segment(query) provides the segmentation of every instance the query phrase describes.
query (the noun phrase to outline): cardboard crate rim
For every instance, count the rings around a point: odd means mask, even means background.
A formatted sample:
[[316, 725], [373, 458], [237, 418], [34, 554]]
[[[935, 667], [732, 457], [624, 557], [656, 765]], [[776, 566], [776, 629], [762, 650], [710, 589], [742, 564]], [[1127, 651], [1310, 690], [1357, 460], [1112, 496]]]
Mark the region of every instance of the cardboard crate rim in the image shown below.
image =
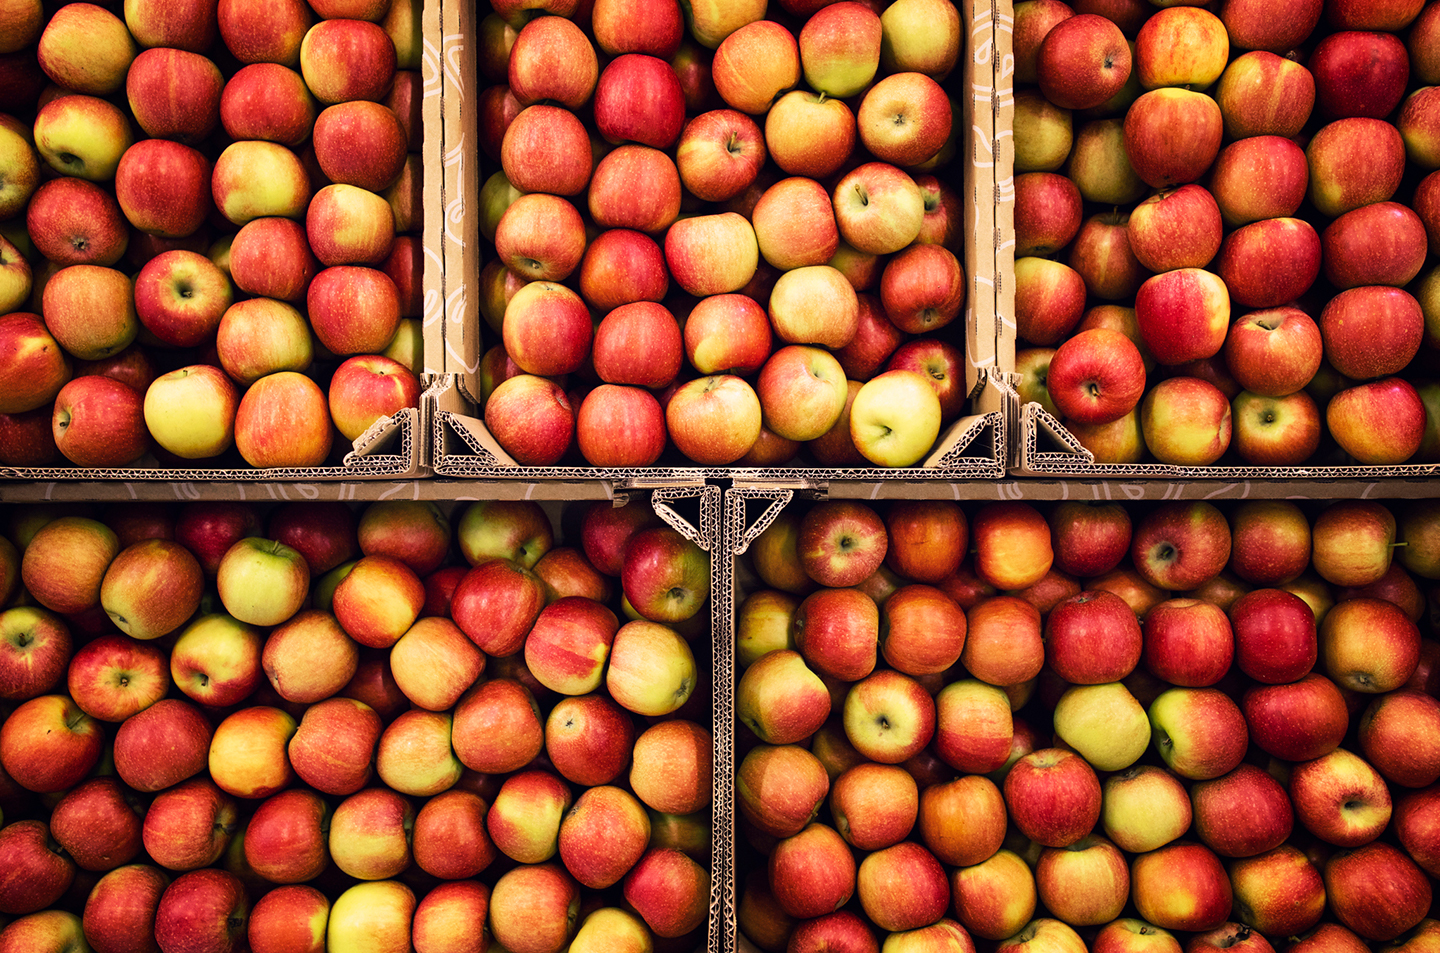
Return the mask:
[[[1004, 476], [1007, 444], [1004, 414], [999, 409], [961, 417], [941, 435], [924, 465], [901, 468], [858, 467], [850, 468], [803, 467], [754, 468], [740, 467], [650, 467], [628, 468], [579, 467], [530, 467], [504, 462], [510, 459], [490, 435], [482, 420], [456, 410], [442, 408], [448, 400], [452, 405], [462, 383], [457, 375], [445, 375], [451, 382], [435, 387], [436, 404], [432, 414], [432, 470], [440, 476], [510, 479], [582, 479], [684, 482], [708, 479], [742, 479], [821, 480], [846, 479], [907, 480], [999, 479]], [[468, 455], [447, 452], [457, 439], [474, 452]], [[984, 455], [964, 455], [972, 446], [984, 449]], [[988, 391], [992, 378], [984, 376]]]
[[[424, 475], [428, 470], [420, 450], [422, 414], [420, 408], [407, 408], [390, 417], [379, 419], [352, 443], [352, 448], [345, 453], [343, 466], [299, 468], [233, 468], [227, 469], [136, 467], [85, 468], [79, 467], [0, 467], [0, 481], [70, 481], [253, 482], [354, 481]], [[399, 440], [396, 454], [377, 451]]]
[[[1099, 464], [1059, 420], [1036, 403], [1031, 402], [1020, 406], [1015, 465], [1009, 471], [1015, 476], [1077, 476], [1101, 478], [1136, 477], [1144, 479], [1221, 480], [1255, 480], [1376, 479], [1398, 477], [1424, 478], [1440, 475], [1440, 464], [1411, 464], [1395, 466], [1352, 465], [1277, 467], [1231, 466], [1181, 466], [1159, 463], [1131, 464]], [[1042, 451], [1038, 445], [1042, 434], [1070, 450]]]

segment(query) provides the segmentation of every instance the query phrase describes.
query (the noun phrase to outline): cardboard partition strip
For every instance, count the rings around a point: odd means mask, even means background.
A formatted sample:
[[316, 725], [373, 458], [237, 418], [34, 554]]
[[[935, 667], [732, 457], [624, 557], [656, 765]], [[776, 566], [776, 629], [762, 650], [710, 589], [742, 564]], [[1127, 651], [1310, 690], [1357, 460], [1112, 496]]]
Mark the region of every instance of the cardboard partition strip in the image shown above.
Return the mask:
[[1014, 23], [1014, 8], [1012, 0], [996, 0], [995, 59], [996, 63], [995, 120], [996, 204], [995, 208], [996, 248], [996, 367], [1008, 371], [1014, 368], [1016, 343], [1014, 270], [1015, 250], [1014, 206], [1015, 202], [1014, 162], [1015, 155], [1014, 130], [1015, 99], [1014, 82], [1015, 63], [1013, 39]]
[[478, 18], [475, 3], [469, 0], [442, 4], [441, 142], [432, 164], [427, 157], [427, 181], [432, 174], [439, 183], [441, 194], [435, 204], [440, 217], [439, 245], [443, 270], [443, 288], [439, 305], [443, 373], [460, 374], [470, 384], [478, 370], [480, 352], [476, 331], [478, 320], [478, 278], [481, 264], [479, 235], [471, 216], [471, 204], [478, 198], [481, 180], [478, 117], [480, 87], [475, 46]]
[[995, 132], [995, 10], [990, 0], [961, 0], [961, 21], [968, 29], [968, 40], [961, 58], [965, 95], [962, 104], [962, 122], [969, 131], [964, 140], [963, 192], [965, 221], [964, 264], [969, 280], [965, 314], [966, 390], [973, 397], [983, 385], [983, 373], [995, 363], [997, 273], [996, 268], [995, 228], [997, 160]]
[[[714, 603], [713, 647], [715, 680], [715, 743], [717, 775], [723, 772], [730, 778], [730, 793], [723, 811], [718, 803], [715, 808], [714, 845], [717, 854], [723, 851], [726, 861], [723, 873], [715, 878], [723, 887], [723, 945], [710, 947], [712, 951], [753, 951], [754, 947], [738, 931], [738, 873], [735, 861], [736, 824], [733, 779], [735, 767], [735, 740], [734, 653], [737, 594], [735, 582], [736, 557], [776, 518], [794, 495], [791, 490], [741, 485], [726, 491], [724, 498], [723, 548], [712, 562], [712, 575], [718, 588], [712, 588]], [[755, 526], [747, 527], [747, 502], [752, 499], [769, 500], [769, 506]], [[722, 696], [718, 686], [723, 676], [729, 690]]]
[[444, 195], [443, 159], [444, 147], [442, 99], [444, 92], [444, 42], [442, 0], [425, 0], [422, 12], [422, 120], [426, 134], [423, 138], [422, 149], [424, 229], [423, 234], [423, 304], [422, 315], [423, 369], [428, 376], [443, 373], [445, 367], [443, 331], [445, 282], [443, 265]]
[[1197, 481], [1326, 480], [1378, 481], [1388, 478], [1416, 478], [1440, 476], [1440, 464], [1414, 464], [1388, 467], [1361, 465], [1266, 467], [1228, 465], [1180, 466], [1160, 463], [1140, 464], [1097, 464], [1091, 451], [1084, 448], [1059, 420], [1032, 401], [1019, 409], [1020, 426], [1017, 434], [1019, 457], [1011, 475], [1032, 476], [1063, 476]]

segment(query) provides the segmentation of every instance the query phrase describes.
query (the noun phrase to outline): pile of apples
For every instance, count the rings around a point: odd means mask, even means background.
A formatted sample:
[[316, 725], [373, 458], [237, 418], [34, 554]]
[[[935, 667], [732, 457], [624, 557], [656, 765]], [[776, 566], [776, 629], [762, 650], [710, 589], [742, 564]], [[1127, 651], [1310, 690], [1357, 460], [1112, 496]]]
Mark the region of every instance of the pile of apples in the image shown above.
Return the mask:
[[315, 467], [324, 465], [379, 419], [419, 405], [421, 262], [420, 0], [178, 0], [45, 4], [38, 0], [6, 0], [0, 19], [0, 462], [8, 466], [158, 467]]
[[386, 501], [359, 510], [338, 502], [292, 502], [268, 510], [244, 503], [120, 504], [77, 512], [51, 507], [7, 508], [0, 545], [0, 944], [3, 953], [187, 953], [365, 951], [372, 953], [615, 953], [702, 947], [709, 915], [712, 778], [708, 555], [639, 501], [561, 511], [571, 545], [555, 545], [558, 527], [536, 502], [478, 501], [448, 514], [433, 503]]
[[1436, 948], [1440, 923], [1430, 917], [1440, 859], [1440, 649], [1432, 631], [1440, 590], [1440, 501], [1394, 504], [1351, 500], [1305, 509], [1290, 501], [1172, 502], [1146, 507], [1066, 501], [1044, 511], [1021, 501], [962, 508], [951, 501], [897, 501], [884, 510], [839, 499], [786, 511], [752, 543], [736, 570], [736, 765], [738, 924], [751, 949], [788, 953], [972, 953], [977, 948], [1022, 953], [1200, 953], [1365, 953], [1373, 943], [1414, 953]]
[[800, 459], [809, 465], [902, 467], [920, 462], [964, 406], [964, 362], [958, 323], [967, 294], [962, 254], [963, 204], [950, 173], [962, 139], [958, 61], [964, 31], [952, 0], [788, 0], [701, 4], [655, 0], [497, 0], [478, 26], [478, 67], [490, 85], [477, 98], [478, 135], [491, 170], [481, 191], [477, 218], [488, 261], [480, 275], [480, 309], [496, 342], [481, 357], [477, 400], [490, 433], [519, 464], [635, 467], [653, 464], [673, 445], [672, 457], [707, 466], [777, 466]]
[[1440, 461], [1440, 272], [1429, 262], [1440, 246], [1440, 5], [1419, 0], [1238, 0], [1196, 6], [1131, 0], [1026, 0], [1015, 4], [1015, 288], [1022, 398], [1056, 414], [1100, 463], [1202, 466], [1222, 461], [1269, 468], [1319, 463], [1390, 466]]

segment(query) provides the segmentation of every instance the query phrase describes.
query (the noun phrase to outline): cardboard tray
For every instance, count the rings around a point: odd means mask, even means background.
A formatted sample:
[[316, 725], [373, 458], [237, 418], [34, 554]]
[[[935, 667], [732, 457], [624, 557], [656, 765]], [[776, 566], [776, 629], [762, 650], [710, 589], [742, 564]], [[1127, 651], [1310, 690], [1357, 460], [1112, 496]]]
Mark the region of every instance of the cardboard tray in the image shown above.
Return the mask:
[[1008, 444], [1001, 391], [990, 372], [996, 366], [998, 261], [1002, 253], [996, 221], [996, 169], [1014, 166], [1004, 158], [1008, 139], [998, 140], [995, 86], [999, 64], [996, 10], [988, 0], [957, 0], [963, 28], [969, 35], [956, 68], [964, 91], [961, 122], [971, 130], [962, 140], [962, 165], [948, 170], [965, 203], [965, 240], [962, 260], [969, 285], [963, 326], [952, 324], [966, 351], [966, 387], [971, 399], [971, 413], [950, 426], [922, 465], [903, 469], [814, 467], [797, 460], [795, 466], [771, 469], [701, 468], [669, 450], [659, 466], [609, 469], [584, 466], [520, 467], [498, 446], [475, 411], [483, 328], [476, 295], [466, 294], [478, 281], [482, 263], [475, 202], [483, 180], [478, 165], [476, 95], [484, 85], [472, 53], [479, 21], [489, 10], [484, 0], [465, 0], [442, 7], [440, 57], [444, 75], [435, 95], [442, 135], [440, 155], [433, 167], [427, 152], [427, 189], [432, 171], [440, 170], [439, 197], [432, 206], [427, 190], [427, 212], [433, 207], [442, 212], [434, 246], [427, 223], [427, 255], [434, 247], [444, 268], [434, 294], [442, 314], [440, 339], [432, 336], [430, 284], [426, 283], [426, 366], [433, 346], [442, 351], [446, 381], [440, 384], [431, 429], [429, 463], [437, 475], [485, 479], [601, 479], [684, 480], [710, 477], [767, 478], [791, 482], [814, 482], [835, 479], [992, 479], [1004, 475]]
[[1056, 418], [1033, 402], [1022, 406], [1011, 382], [1015, 365], [1017, 331], [1014, 294], [1015, 233], [1014, 224], [1014, 161], [1013, 0], [997, 0], [996, 58], [1003, 65], [996, 75], [996, 159], [997, 311], [996, 370], [1005, 394], [1005, 417], [1010, 438], [1008, 474], [1050, 478], [1060, 476], [1096, 480], [1147, 480], [1245, 482], [1338, 480], [1365, 483], [1395, 479], [1412, 480], [1440, 475], [1440, 465], [1416, 464], [1391, 467], [1317, 464], [1282, 468], [1226, 464], [1192, 468], [1158, 463], [1127, 465], [1096, 464], [1094, 458]]
[[[615, 506], [624, 505], [633, 495], [644, 494], [659, 518], [711, 555], [711, 591], [708, 609], [713, 632], [730, 616], [728, 587], [724, 580], [730, 564], [724, 556], [721, 488], [698, 483], [648, 488], [617, 486], [600, 482], [527, 484], [514, 481], [457, 484], [446, 481], [423, 480], [393, 483], [338, 484], [272, 483], [261, 485], [209, 481], [198, 484], [133, 483], [0, 483], [0, 505], [41, 501], [95, 500], [100, 501], [135, 500], [187, 501], [195, 499], [269, 501], [309, 500], [430, 499], [453, 501], [454, 505], [475, 500], [521, 499], [538, 501], [561, 536], [561, 515], [566, 503], [609, 500]], [[734, 758], [728, 731], [733, 722], [733, 686], [726, 640], [710, 640], [713, 702], [711, 730], [715, 742], [712, 800], [711, 888], [705, 950], [713, 952], [731, 948], [725, 938], [734, 934], [733, 917], [726, 917], [725, 889], [730, 877], [729, 831], [733, 829], [733, 774], [726, 768]], [[697, 660], [703, 664], [703, 643], [696, 643]], [[115, 492], [123, 486], [129, 496]]]
[[429, 419], [425, 395], [444, 366], [441, 321], [444, 283], [440, 246], [444, 226], [440, 95], [446, 80], [443, 69], [445, 45], [442, 33], [442, 3], [438, 0], [424, 0], [421, 27], [423, 46], [421, 66], [423, 97], [422, 101], [424, 192], [422, 330], [424, 340], [421, 406], [378, 421], [344, 450], [337, 466], [259, 469], [248, 467], [233, 449], [223, 457], [232, 466], [180, 468], [164, 467], [148, 454], [134, 465], [120, 468], [87, 468], [68, 466], [33, 468], [0, 467], [0, 480], [81, 481], [173, 481], [270, 482], [361, 481], [425, 476], [429, 473], [428, 429], [421, 424]]

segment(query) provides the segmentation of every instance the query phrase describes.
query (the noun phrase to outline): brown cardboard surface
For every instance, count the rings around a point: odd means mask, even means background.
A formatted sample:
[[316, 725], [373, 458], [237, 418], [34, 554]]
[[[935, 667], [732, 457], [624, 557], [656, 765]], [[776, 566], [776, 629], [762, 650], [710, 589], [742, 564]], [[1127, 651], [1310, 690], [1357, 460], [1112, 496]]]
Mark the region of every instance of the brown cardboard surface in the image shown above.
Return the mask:
[[961, 22], [969, 27], [967, 55], [962, 55], [964, 87], [967, 93], [962, 104], [962, 117], [970, 132], [966, 142], [963, 189], [966, 216], [965, 267], [970, 280], [965, 315], [966, 391], [973, 396], [984, 386], [985, 371], [995, 365], [997, 264], [996, 245], [996, 208], [997, 174], [1001, 166], [997, 152], [996, 72], [997, 62], [996, 8], [990, 0], [961, 0]]
[[475, 44], [476, 26], [489, 7], [478, 13], [474, 0], [462, 0], [456, 3], [442, 3], [441, 39], [443, 78], [440, 88], [442, 137], [438, 146], [434, 168], [429, 171], [442, 181], [442, 197], [434, 204], [439, 214], [439, 248], [443, 265], [441, 371], [459, 375], [466, 393], [478, 393], [475, 377], [480, 357], [478, 298], [470, 293], [476, 286], [481, 263], [479, 234], [469, 203], [479, 195], [481, 154], [477, 133], [477, 100], [483, 86], [477, 73]]
[[[424, 273], [422, 321], [424, 352], [424, 373], [436, 376], [444, 371], [444, 346], [443, 327], [445, 294], [443, 251], [445, 180], [443, 174], [443, 133], [424, 136], [422, 154], [424, 201], [424, 230], [423, 235]], [[422, 16], [423, 49], [422, 58], [422, 121], [427, 132], [442, 130], [444, 97], [446, 90], [445, 64], [446, 54], [443, 26], [444, 13], [440, 0], [425, 0]]]
[[1014, 368], [1015, 350], [1014, 285], [1013, 277], [1015, 241], [1014, 218], [1015, 187], [1014, 182], [1014, 99], [1013, 0], [996, 0], [996, 78], [995, 82], [996, 170], [995, 214], [996, 256], [996, 367], [1008, 370]]

